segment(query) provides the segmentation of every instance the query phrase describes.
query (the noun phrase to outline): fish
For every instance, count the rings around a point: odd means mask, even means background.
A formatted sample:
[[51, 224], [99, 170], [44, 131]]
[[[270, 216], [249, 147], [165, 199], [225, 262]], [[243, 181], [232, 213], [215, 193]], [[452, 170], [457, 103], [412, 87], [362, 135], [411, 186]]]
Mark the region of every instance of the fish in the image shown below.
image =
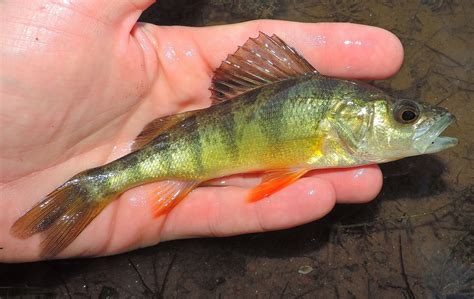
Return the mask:
[[256, 38], [250, 38], [234, 53], [229, 55], [214, 72], [210, 89], [212, 105], [207, 108], [161, 117], [150, 122], [137, 137], [131, 153], [102, 166], [80, 172], [55, 189], [16, 221], [11, 228], [11, 235], [21, 239], [26, 239], [38, 233], [42, 234], [39, 254], [41, 258], [53, 258], [69, 246], [103, 209], [127, 190], [147, 183], [158, 182], [156, 197], [150, 200], [150, 211], [157, 218], [167, 214], [192, 191], [214, 179], [241, 173], [262, 173], [262, 182], [249, 191], [246, 199], [250, 204], [274, 193], [291, 184], [313, 169], [340, 168], [387, 162], [410, 156], [433, 153], [455, 146], [458, 139], [439, 135], [456, 119], [446, 109], [410, 99], [396, 98], [366, 82], [323, 76], [307, 60], [275, 34], [271, 36], [261, 32]]

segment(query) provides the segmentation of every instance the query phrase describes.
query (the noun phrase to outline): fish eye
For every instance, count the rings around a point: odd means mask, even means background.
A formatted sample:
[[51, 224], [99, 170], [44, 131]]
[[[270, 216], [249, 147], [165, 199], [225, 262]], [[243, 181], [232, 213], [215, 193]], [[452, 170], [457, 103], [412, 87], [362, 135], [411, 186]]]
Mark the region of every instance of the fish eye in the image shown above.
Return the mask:
[[419, 117], [420, 113], [419, 109], [416, 103], [409, 101], [403, 101], [395, 110], [395, 118], [399, 123], [406, 124], [410, 124], [416, 122]]

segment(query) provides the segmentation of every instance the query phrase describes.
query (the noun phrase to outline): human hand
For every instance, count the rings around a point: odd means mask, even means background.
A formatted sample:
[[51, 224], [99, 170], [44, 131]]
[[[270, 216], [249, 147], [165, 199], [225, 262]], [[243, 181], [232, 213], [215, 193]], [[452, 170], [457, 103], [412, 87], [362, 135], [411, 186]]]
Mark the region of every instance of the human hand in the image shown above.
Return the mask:
[[[73, 175], [85, 169], [102, 165], [128, 153], [130, 143], [145, 124], [156, 117], [205, 107], [210, 104], [208, 89], [213, 71], [225, 57], [250, 37], [256, 37], [259, 31], [278, 35], [297, 50], [323, 74], [340, 77], [361, 78], [385, 78], [396, 72], [401, 64], [403, 51], [398, 39], [384, 30], [366, 26], [349, 24], [305, 24], [277, 21], [256, 21], [238, 24], [205, 28], [169, 27], [135, 23], [141, 12], [151, 3], [147, 0], [121, 1], [92, 0], [74, 1], [5, 1], [0, 4], [1, 28], [0, 147], [0, 261], [29, 261], [39, 259], [39, 235], [22, 241], [9, 234], [10, 226], [35, 203]], [[336, 203], [361, 203], [373, 199], [381, 188], [382, 178], [377, 165], [351, 169], [316, 171], [281, 191], [253, 204], [246, 203], [245, 196], [254, 180], [244, 177], [236, 178], [239, 187], [206, 187], [195, 190], [166, 217], [153, 219], [147, 200], [153, 184], [129, 190], [105, 209], [59, 257], [102, 255], [114, 254], [172, 239], [205, 236], [225, 236], [287, 228], [319, 219], [328, 213]]]

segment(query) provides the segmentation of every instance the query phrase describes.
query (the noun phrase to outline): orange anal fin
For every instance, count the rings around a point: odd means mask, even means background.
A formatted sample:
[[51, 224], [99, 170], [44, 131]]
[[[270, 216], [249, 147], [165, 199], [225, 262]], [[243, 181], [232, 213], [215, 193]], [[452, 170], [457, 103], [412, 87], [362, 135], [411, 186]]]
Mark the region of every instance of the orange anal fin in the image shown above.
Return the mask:
[[152, 195], [155, 198], [151, 201], [153, 216], [156, 218], [162, 215], [166, 214], [170, 211], [183, 199], [194, 189], [199, 185], [200, 181], [182, 181], [169, 180], [158, 183], [158, 188], [154, 191]]
[[267, 172], [263, 177], [261, 184], [251, 190], [247, 198], [247, 202], [255, 202], [264, 198], [270, 195], [291, 184], [305, 174], [309, 170], [305, 169], [284, 169], [282, 170], [275, 170]]

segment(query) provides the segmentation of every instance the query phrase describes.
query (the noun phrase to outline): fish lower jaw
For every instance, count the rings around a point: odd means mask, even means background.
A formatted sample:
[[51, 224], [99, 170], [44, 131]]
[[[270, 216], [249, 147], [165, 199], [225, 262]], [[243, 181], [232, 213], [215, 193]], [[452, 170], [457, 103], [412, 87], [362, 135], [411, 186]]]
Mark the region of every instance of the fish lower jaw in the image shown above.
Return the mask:
[[458, 139], [453, 137], [443, 136], [437, 136], [425, 150], [423, 153], [424, 154], [434, 153], [453, 147], [458, 144]]

